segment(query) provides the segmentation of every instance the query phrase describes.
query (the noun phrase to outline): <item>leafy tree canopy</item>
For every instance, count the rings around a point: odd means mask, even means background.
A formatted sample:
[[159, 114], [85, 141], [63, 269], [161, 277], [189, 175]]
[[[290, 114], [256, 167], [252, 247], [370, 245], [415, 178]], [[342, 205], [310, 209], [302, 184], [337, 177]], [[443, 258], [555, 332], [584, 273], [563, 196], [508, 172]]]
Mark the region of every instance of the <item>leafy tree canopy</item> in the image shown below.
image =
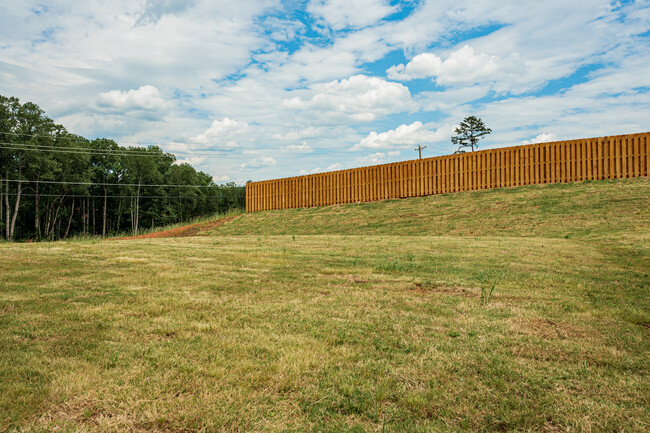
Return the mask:
[[112, 140], [100, 138], [91, 141], [83, 137], [70, 133], [61, 125], [55, 124], [36, 104], [29, 102], [22, 104], [17, 98], [0, 96], [0, 141], [4, 142], [0, 149], [0, 237], [9, 240], [34, 239], [58, 239], [77, 234], [84, 234], [105, 236], [129, 230], [136, 233], [141, 229], [178, 222], [245, 206], [245, 187], [233, 184], [215, 185], [210, 175], [196, 170], [188, 164], [177, 164], [175, 156], [156, 146], [123, 148]]
[[451, 138], [452, 143], [460, 146], [458, 153], [462, 147], [471, 147], [472, 152], [478, 146], [478, 142], [486, 135], [490, 134], [492, 130], [486, 127], [481, 119], [474, 116], [467, 117], [461, 122], [459, 127], [455, 128], [455, 132], [457, 135]]

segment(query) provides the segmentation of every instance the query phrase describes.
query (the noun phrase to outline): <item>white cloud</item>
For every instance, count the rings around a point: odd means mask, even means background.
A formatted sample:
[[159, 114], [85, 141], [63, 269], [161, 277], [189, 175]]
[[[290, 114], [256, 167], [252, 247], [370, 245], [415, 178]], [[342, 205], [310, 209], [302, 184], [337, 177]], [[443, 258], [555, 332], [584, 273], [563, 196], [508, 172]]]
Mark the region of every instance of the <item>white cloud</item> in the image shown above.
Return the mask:
[[310, 170], [308, 170], [304, 169], [300, 170], [299, 174], [304, 175], [317, 173], [322, 172], [322, 168], [321, 167], [317, 167]]
[[389, 68], [386, 72], [388, 77], [395, 80], [408, 81], [423, 78], [434, 77], [437, 85], [447, 85], [470, 84], [487, 81], [495, 81], [506, 75], [520, 74], [525, 72], [525, 65], [516, 53], [505, 59], [483, 53], [476, 53], [472, 47], [466, 45], [458, 50], [453, 52], [444, 60], [432, 53], [423, 53], [416, 56], [406, 65], [401, 64]]
[[397, 147], [440, 142], [449, 139], [450, 128], [429, 129], [433, 124], [423, 124], [420, 120], [408, 125], [403, 124], [395, 129], [380, 133], [373, 131], [351, 148], [354, 150], [365, 148], [374, 149], [387, 149]]
[[369, 155], [357, 158], [358, 162], [364, 165], [375, 165], [383, 163], [386, 159], [386, 153], [381, 152], [377, 152]]
[[224, 182], [226, 182], [230, 180], [230, 177], [226, 175], [221, 175], [223, 176], [216, 175], [218, 176], [213, 176], [213, 178], [212, 178], [215, 183]]
[[369, 122], [374, 120], [379, 116], [411, 110], [415, 108], [408, 88], [400, 83], [390, 82], [377, 77], [371, 77], [363, 75], [356, 75], [346, 79], [332, 81], [325, 84], [315, 85], [310, 88], [314, 95], [307, 99], [296, 97], [284, 100], [284, 107], [296, 110], [308, 110], [322, 113], [333, 120], [347, 120], [355, 122]]
[[333, 164], [332, 164], [327, 167], [327, 171], [332, 171], [341, 170], [343, 167], [344, 166], [340, 163], [335, 163]]
[[174, 164], [179, 165], [185, 163], [195, 166], [199, 165], [205, 162], [207, 158], [204, 156], [193, 156], [189, 155], [182, 158], [177, 159], [174, 163]]
[[547, 133], [543, 133], [538, 135], [534, 138], [530, 140], [525, 140], [521, 143], [523, 144], [527, 144], [544, 143], [549, 142], [558, 141], [558, 135], [554, 133], [546, 134]]
[[309, 146], [306, 142], [304, 142], [300, 145], [294, 145], [294, 144], [286, 146], [282, 148], [283, 150], [302, 153], [311, 152], [313, 151], [313, 148]]
[[326, 128], [316, 128], [311, 126], [298, 131], [290, 131], [284, 134], [278, 133], [274, 134], [273, 138], [280, 140], [290, 141], [305, 138], [310, 138], [322, 135]]
[[247, 163], [242, 163], [240, 167], [242, 169], [252, 169], [273, 166], [277, 164], [276, 160], [272, 157], [259, 157], [254, 159]]
[[[347, 149], [363, 140], [386, 153], [387, 162], [400, 147], [407, 156], [415, 155], [410, 144], [394, 144], [423, 132], [400, 135], [387, 124], [411, 126], [419, 118], [442, 119], [442, 127], [470, 115], [479, 115], [494, 132], [485, 139], [485, 146], [519, 144], [549, 130], [564, 138], [649, 130], [650, 42], [642, 35], [650, 26], [648, 2], [625, 2], [618, 8], [598, 0], [527, 2], [516, 7], [512, 2], [455, 0], [312, 2], [308, 12], [306, 2], [281, 2], [277, 0], [241, 0], [237, 2], [201, 0], [152, 0], [93, 2], [77, 0], [50, 0], [46, 7], [27, 2], [14, 2], [0, 12], [0, 27], [3, 37], [0, 52], [0, 93], [38, 103], [49, 115], [72, 131], [88, 137], [105, 136], [124, 142], [162, 143], [165, 150], [178, 150], [182, 157], [194, 157], [192, 151], [217, 147], [244, 159], [208, 157], [200, 169], [210, 173], [228, 173], [233, 180], [293, 175], [300, 167], [327, 167], [341, 162], [346, 168], [357, 163], [355, 152], [343, 157], [301, 149], [304, 139], [311, 149]], [[163, 109], [145, 109], [156, 105], [128, 98], [129, 88], [138, 93], [144, 84], [155, 87], [168, 105]], [[255, 171], [240, 168], [240, 163], [280, 151], [285, 155], [274, 165]], [[427, 82], [396, 83], [385, 75], [385, 69], [395, 63], [404, 63], [394, 76], [426, 75]], [[213, 120], [222, 122], [227, 118], [248, 124], [244, 133], [218, 124], [209, 134]], [[408, 14], [389, 20], [382, 19], [404, 5], [415, 6]], [[428, 61], [418, 65], [418, 54], [430, 54]], [[408, 60], [385, 64], [402, 53]], [[305, 16], [311, 12], [318, 21], [315, 27]], [[548, 83], [552, 84], [544, 93], [535, 93]], [[435, 89], [429, 78], [444, 87]], [[524, 98], [510, 96], [530, 91]], [[436, 128], [425, 124], [423, 128], [435, 132]], [[410, 120], [405, 112], [419, 114]], [[247, 148], [258, 153], [243, 154]], [[468, 64], [477, 68], [467, 73]]]
[[192, 138], [193, 143], [216, 145], [223, 148], [237, 148], [238, 144], [235, 139], [248, 131], [249, 127], [247, 122], [243, 121], [239, 121], [226, 117], [221, 120], [214, 120], [209, 128], [202, 134], [200, 134]]
[[155, 86], [149, 85], [145, 85], [136, 90], [132, 89], [127, 91], [114, 90], [107, 92], [101, 93], [98, 98], [98, 104], [102, 107], [115, 108], [126, 111], [137, 110], [151, 110], [155, 111], [169, 108], [170, 104], [165, 101], [160, 92]]
[[282, 19], [275, 17], [267, 17], [263, 22], [263, 30], [270, 33], [270, 38], [277, 41], [289, 41], [293, 40], [304, 32], [306, 27], [302, 22], [296, 20]]
[[352, 27], [364, 27], [375, 23], [395, 11], [395, 7], [389, 5], [387, 1], [383, 0], [311, 0], [307, 8], [307, 11], [325, 21], [327, 25], [336, 30]]

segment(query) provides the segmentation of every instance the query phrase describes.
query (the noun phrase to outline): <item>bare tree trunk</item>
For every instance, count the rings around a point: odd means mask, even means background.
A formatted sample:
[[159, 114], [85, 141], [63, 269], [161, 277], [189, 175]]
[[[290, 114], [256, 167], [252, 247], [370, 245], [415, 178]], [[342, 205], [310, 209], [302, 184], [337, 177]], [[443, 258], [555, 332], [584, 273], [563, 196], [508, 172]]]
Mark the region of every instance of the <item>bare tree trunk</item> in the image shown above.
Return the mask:
[[86, 233], [86, 224], [85, 205], [85, 201], [86, 200], [82, 199], [81, 203], [81, 207], [82, 225], [82, 231], [85, 236]]
[[[50, 229], [50, 233], [53, 237], [56, 235], [55, 231], [57, 227], [57, 222], [59, 222], [58, 218], [60, 211], [62, 205], [65, 197], [64, 195], [63, 197], [61, 197], [58, 205], [53, 217]], [[60, 236], [60, 223], [59, 225], [59, 238]]]
[[141, 183], [141, 179], [138, 180], [138, 185], [136, 197], [135, 208], [135, 228], [134, 232], [137, 236], [138, 231], [139, 221], [139, 205], [140, 197]]
[[72, 201], [72, 202], [70, 214], [67, 224], [66, 230], [64, 236], [62, 237], [67, 238], [69, 233], [73, 216], [74, 212], [74, 206], [75, 200], [73, 196]]
[[123, 201], [121, 196], [120, 195], [118, 210], [117, 223], [116, 227], [116, 231], [119, 232], [120, 230], [120, 225], [122, 213], [122, 207]]
[[134, 221], [134, 198], [135, 197], [131, 196], [130, 201], [130, 207], [131, 225], [132, 232], [133, 234], [135, 230]]
[[38, 180], [37, 180], [35, 188], [35, 220], [34, 222], [36, 235], [38, 240], [40, 240], [41, 236], [40, 218], [39, 189], [39, 184]]
[[[16, 199], [14, 207], [13, 215], [11, 219], [9, 234], [8, 240], [13, 240], [16, 222], [20, 205], [21, 193], [22, 182], [20, 181], [18, 182]], [[21, 174], [19, 170], [19, 176]]]
[[9, 240], [10, 224], [10, 212], [9, 191], [8, 172], [7, 170], [5, 180], [6, 178], [5, 187], [5, 197], [4, 195], [5, 203], [5, 213], [6, 217], [5, 219], [6, 223], [5, 230], [5, 236], [7, 240]]
[[92, 204], [92, 234], [94, 235], [96, 232], [96, 222], [95, 215], [96, 211], [95, 206], [95, 201], [93, 197]]
[[89, 234], [90, 232], [90, 197], [86, 197], [85, 212], [86, 229], [86, 233]]
[[102, 237], [103, 239], [106, 235], [107, 215], [107, 188], [108, 187], [104, 186], [104, 199], [103, 208]]
[[61, 239], [61, 220], [59, 219], [57, 224], [56, 231], [56, 239]]

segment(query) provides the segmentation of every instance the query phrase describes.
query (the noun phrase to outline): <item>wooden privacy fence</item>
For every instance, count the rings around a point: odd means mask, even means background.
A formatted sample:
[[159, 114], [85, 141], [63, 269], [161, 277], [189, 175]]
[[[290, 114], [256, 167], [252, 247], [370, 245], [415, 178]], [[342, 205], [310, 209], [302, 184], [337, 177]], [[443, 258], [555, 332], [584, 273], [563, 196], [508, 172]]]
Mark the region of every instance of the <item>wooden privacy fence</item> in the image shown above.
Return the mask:
[[488, 150], [393, 163], [303, 176], [247, 183], [246, 188], [246, 211], [251, 212], [267, 210], [319, 206], [421, 196], [453, 192], [537, 184], [648, 176], [650, 163], [649, 133], [634, 134], [534, 144]]

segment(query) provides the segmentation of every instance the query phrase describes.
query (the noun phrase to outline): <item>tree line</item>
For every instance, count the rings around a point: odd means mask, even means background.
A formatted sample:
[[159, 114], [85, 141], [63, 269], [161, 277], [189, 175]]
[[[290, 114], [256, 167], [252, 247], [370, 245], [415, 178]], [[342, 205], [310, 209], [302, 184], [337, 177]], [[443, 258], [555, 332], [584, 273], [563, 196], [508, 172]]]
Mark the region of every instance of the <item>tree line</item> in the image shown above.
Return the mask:
[[5, 240], [57, 240], [80, 234], [107, 236], [128, 231], [136, 235], [141, 229], [186, 221], [193, 218], [245, 207], [245, 188], [232, 183], [216, 185], [209, 174], [196, 170], [187, 163], [177, 163], [176, 157], [157, 146], [120, 146], [114, 140], [100, 138], [92, 140], [68, 132], [62, 125], [56, 124], [36, 104], [29, 102], [22, 104], [17, 98], [0, 96], [0, 206], [0, 229]]

